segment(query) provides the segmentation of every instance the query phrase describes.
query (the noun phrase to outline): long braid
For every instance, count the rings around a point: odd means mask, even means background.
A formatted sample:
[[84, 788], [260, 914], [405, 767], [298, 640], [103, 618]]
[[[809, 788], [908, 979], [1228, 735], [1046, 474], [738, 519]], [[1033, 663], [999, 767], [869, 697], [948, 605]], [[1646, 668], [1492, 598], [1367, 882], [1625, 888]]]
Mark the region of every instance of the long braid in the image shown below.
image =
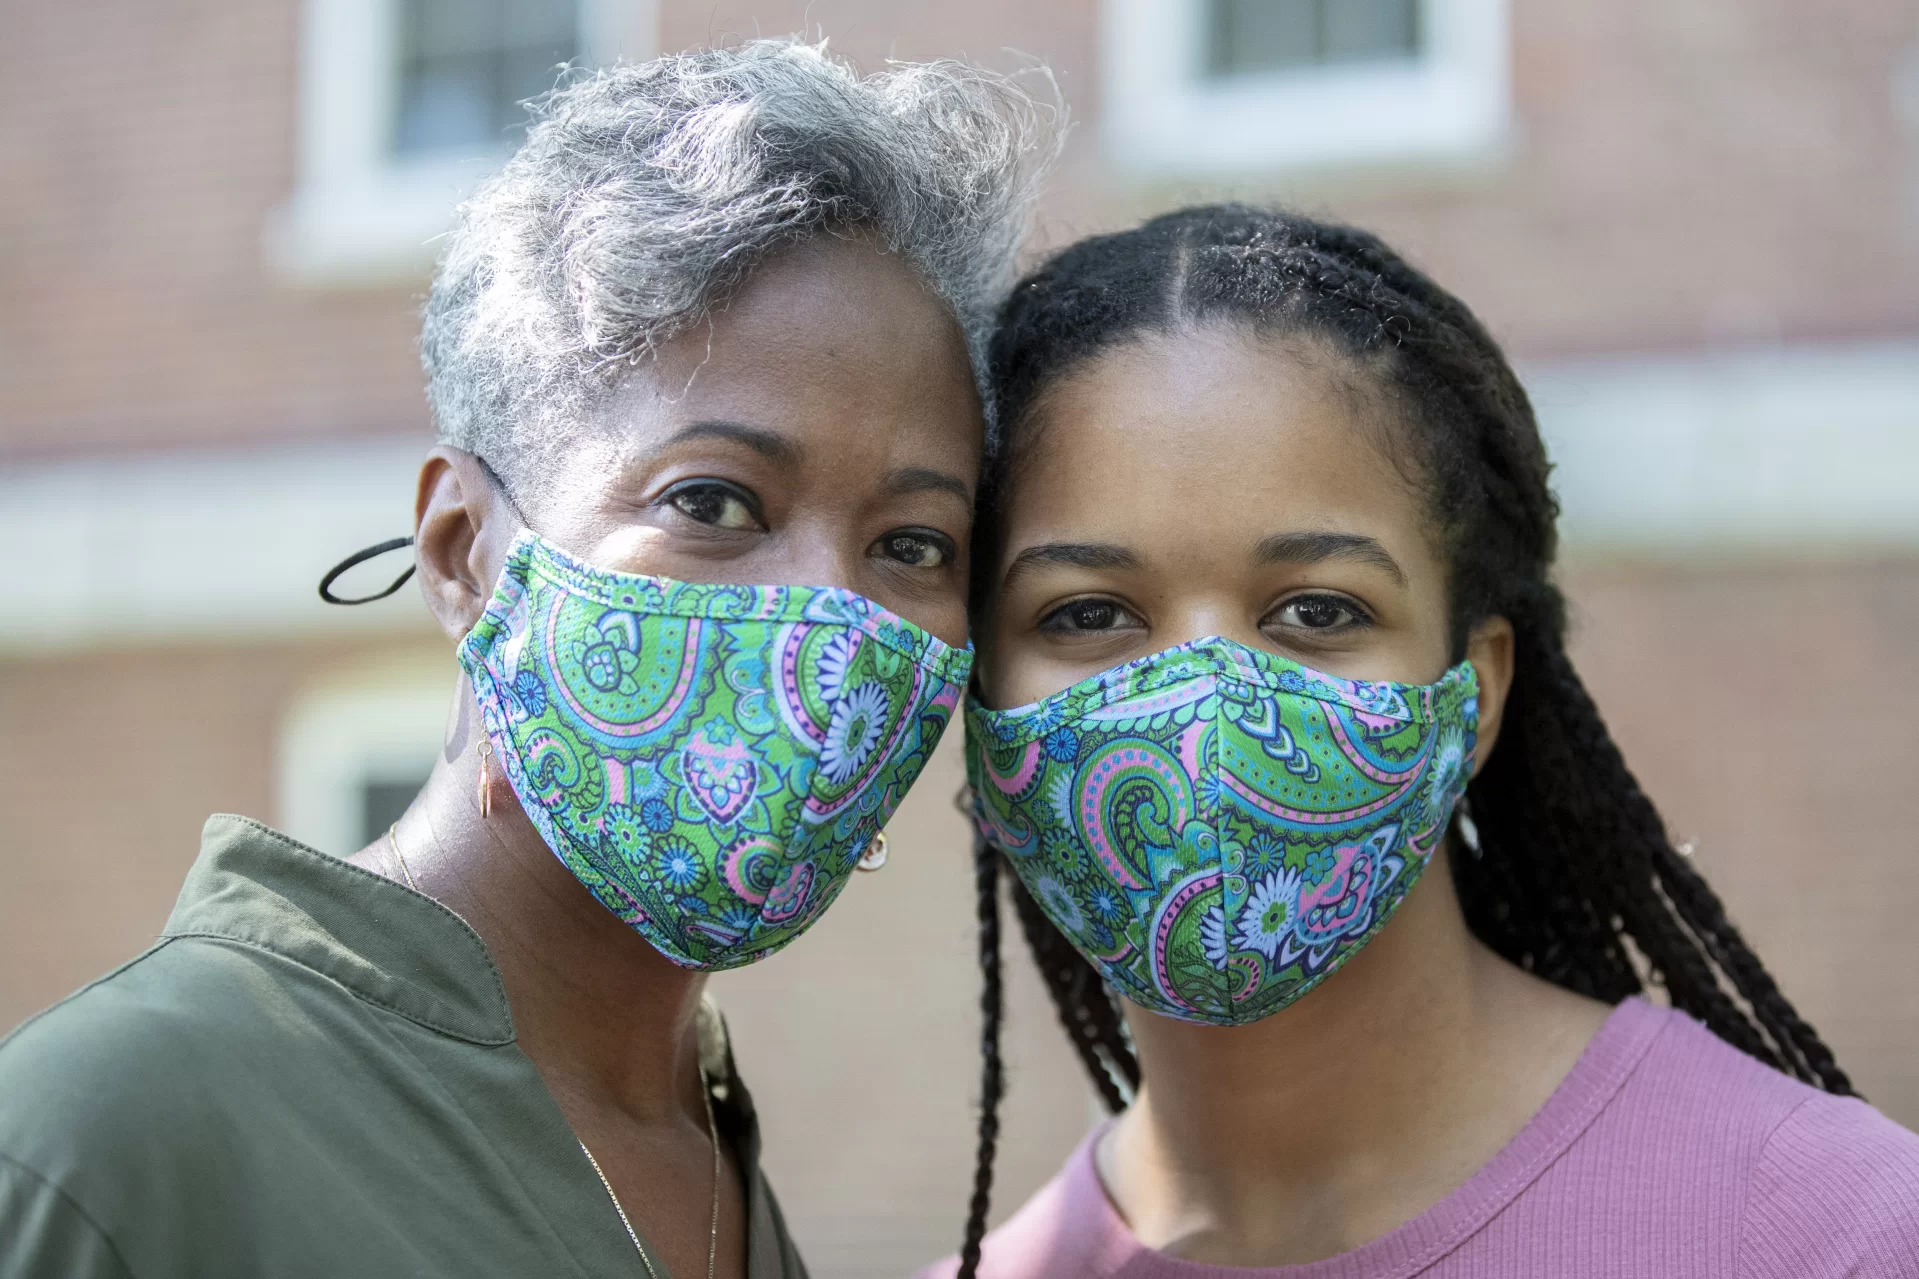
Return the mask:
[[982, 974], [981, 1092], [975, 1176], [957, 1279], [975, 1279], [979, 1268], [981, 1244], [986, 1231], [999, 1127], [998, 1109], [1003, 1093], [1003, 1068], [1000, 1053], [1000, 1038], [1003, 1016], [999, 896], [1000, 853], [976, 837], [974, 856], [979, 932], [979, 962]]
[[[1140, 336], [1211, 321], [1238, 324], [1261, 334], [1318, 336], [1345, 353], [1391, 402], [1447, 554], [1456, 661], [1475, 622], [1504, 616], [1515, 629], [1515, 669], [1499, 745], [1467, 790], [1479, 850], [1450, 860], [1469, 931], [1501, 956], [1566, 989], [1615, 1003], [1653, 984], [1727, 1043], [1796, 1078], [1838, 1095], [1853, 1091], [1830, 1050], [1783, 994], [1689, 858], [1674, 846], [1656, 808], [1635, 779], [1565, 652], [1565, 604], [1552, 579], [1558, 509], [1548, 482], [1549, 466], [1526, 393], [1495, 342], [1466, 306], [1364, 231], [1264, 209], [1224, 204], [1183, 210], [1128, 232], [1080, 241], [1023, 280], [1005, 303], [990, 355], [996, 422], [982, 479], [974, 552], [976, 614], [990, 608], [990, 567], [1000, 562], [998, 513], [1017, 448], [1030, 445], [1041, 392], [1080, 362]], [[1022, 926], [1068, 1037], [1109, 1109], [1123, 1101], [1114, 1074], [1136, 1087], [1140, 1072], [1107, 989], [1028, 897], [1015, 888]]]

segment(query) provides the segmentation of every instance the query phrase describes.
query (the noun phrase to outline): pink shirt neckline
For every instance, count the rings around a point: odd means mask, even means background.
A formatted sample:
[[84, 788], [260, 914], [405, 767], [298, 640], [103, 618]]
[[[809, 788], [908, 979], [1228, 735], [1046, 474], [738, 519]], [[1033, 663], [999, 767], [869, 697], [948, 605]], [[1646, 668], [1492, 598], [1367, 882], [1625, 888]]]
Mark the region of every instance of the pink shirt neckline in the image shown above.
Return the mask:
[[1092, 1150], [1107, 1125], [1102, 1124], [1075, 1149], [1063, 1173], [1067, 1214], [1086, 1214], [1093, 1244], [1086, 1257], [1096, 1275], [1116, 1275], [1131, 1264], [1161, 1279], [1393, 1279], [1416, 1274], [1466, 1242], [1539, 1177], [1592, 1125], [1630, 1076], [1674, 1014], [1637, 996], [1619, 1004], [1594, 1036], [1571, 1071], [1517, 1135], [1469, 1180], [1416, 1218], [1357, 1248], [1316, 1262], [1284, 1267], [1238, 1267], [1188, 1261], [1156, 1252], [1139, 1242], [1113, 1205], [1097, 1172]]

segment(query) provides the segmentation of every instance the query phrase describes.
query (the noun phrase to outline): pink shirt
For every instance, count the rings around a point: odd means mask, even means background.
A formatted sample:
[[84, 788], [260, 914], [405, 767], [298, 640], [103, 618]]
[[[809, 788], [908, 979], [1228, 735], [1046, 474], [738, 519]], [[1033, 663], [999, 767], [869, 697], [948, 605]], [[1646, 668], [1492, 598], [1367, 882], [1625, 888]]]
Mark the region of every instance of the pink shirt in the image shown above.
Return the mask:
[[[1311, 1264], [1274, 1268], [1229, 1267], [1178, 1260], [1143, 1247], [1111, 1205], [1094, 1167], [1091, 1136], [1073, 1153], [1061, 1173], [985, 1241], [983, 1279], [1089, 1276], [1133, 1279], [1534, 1279], [1546, 1276], [1603, 1276], [1607, 1279], [1808, 1279], [1919, 1277], [1919, 1138], [1860, 1101], [1823, 1094], [1744, 1056], [1683, 1015], [1632, 998], [1613, 1012], [1566, 1079], [1508, 1146], [1462, 1186], [1423, 1214], [1358, 1249]], [[950, 1279], [957, 1263], [951, 1258], [922, 1272], [921, 1279]]]

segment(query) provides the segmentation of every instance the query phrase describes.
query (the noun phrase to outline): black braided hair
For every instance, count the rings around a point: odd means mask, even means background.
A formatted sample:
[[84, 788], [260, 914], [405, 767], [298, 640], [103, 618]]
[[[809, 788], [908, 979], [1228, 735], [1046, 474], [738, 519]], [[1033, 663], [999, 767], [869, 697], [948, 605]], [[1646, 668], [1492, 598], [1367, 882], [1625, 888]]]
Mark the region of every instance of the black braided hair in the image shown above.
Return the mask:
[[[974, 614], [983, 617], [999, 552], [998, 510], [1021, 448], [1030, 445], [1042, 392], [1082, 361], [1131, 340], [1200, 323], [1230, 323], [1267, 336], [1304, 336], [1330, 344], [1393, 403], [1448, 564], [1454, 661], [1478, 620], [1503, 615], [1515, 630], [1515, 672], [1498, 749], [1467, 791], [1478, 852], [1451, 859], [1455, 885], [1470, 931], [1500, 955], [1556, 985], [1615, 1004], [1651, 982], [1728, 1043], [1792, 1076], [1837, 1095], [1853, 1092], [1829, 1049], [1786, 999], [1641, 790], [1565, 652], [1565, 603], [1551, 579], [1558, 513], [1546, 456], [1528, 398], [1500, 349], [1469, 309], [1367, 232], [1282, 211], [1218, 204], [1166, 214], [1134, 229], [1073, 244], [1020, 283], [1004, 305], [989, 357], [998, 429], [989, 443], [976, 530]], [[1012, 890], [1022, 927], [1067, 1034], [1109, 1110], [1119, 1110], [1140, 1072], [1115, 1001], [1095, 971], [1055, 929], [1015, 878]], [[989, 1093], [998, 1098], [997, 1024], [987, 1027]], [[984, 1231], [986, 1200], [976, 1192], [966, 1238]], [[981, 896], [981, 923], [997, 932], [996, 900]], [[1004, 854], [981, 842], [976, 856], [997, 863]]]
[[969, 1276], [977, 1273], [989, 1204], [999, 1126], [998, 1109], [1003, 1093], [1003, 1074], [999, 1041], [1003, 1013], [1000, 940], [1000, 919], [998, 901], [1001, 856], [976, 835], [975, 864], [979, 935], [979, 961], [983, 977], [980, 1005], [983, 1025], [981, 1042], [982, 1078], [975, 1179], [961, 1254], [961, 1272]]

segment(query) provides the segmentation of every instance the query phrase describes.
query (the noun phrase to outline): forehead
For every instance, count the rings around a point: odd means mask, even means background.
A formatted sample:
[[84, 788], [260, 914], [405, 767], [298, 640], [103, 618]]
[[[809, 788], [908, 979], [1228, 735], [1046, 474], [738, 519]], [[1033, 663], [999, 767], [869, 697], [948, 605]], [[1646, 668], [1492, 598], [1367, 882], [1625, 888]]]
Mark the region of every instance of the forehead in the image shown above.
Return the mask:
[[949, 306], [926, 285], [908, 261], [863, 235], [822, 235], [789, 248], [755, 268], [740, 288], [704, 322], [664, 344], [607, 400], [600, 413], [611, 424], [627, 429], [636, 444], [687, 421], [709, 419], [744, 421], [805, 437], [819, 434], [829, 447], [899, 446], [975, 455], [980, 443], [980, 410], [964, 337]]
[[1260, 336], [1235, 326], [1208, 324], [1131, 340], [1073, 368], [1039, 399], [1013, 476], [1007, 516], [1019, 541], [1100, 536], [1177, 554], [1178, 546], [1254, 539], [1282, 529], [1314, 528], [1361, 532], [1407, 544], [1424, 538], [1419, 497], [1392, 453], [1398, 430], [1390, 400], [1363, 368], [1323, 342], [1308, 338]]

